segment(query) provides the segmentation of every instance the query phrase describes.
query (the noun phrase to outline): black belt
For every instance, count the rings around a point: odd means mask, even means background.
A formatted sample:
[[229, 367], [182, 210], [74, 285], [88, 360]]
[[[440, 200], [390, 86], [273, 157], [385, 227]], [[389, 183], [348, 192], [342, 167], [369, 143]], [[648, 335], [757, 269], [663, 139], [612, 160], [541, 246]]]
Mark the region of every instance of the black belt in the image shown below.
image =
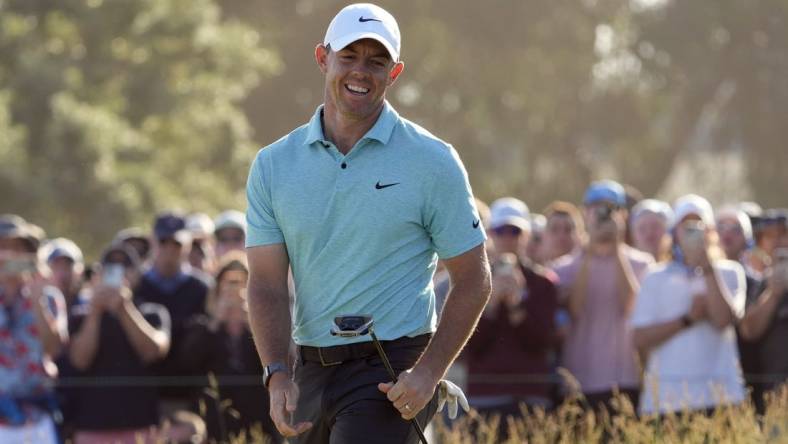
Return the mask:
[[[326, 347], [299, 346], [299, 353], [303, 362], [315, 362], [319, 363], [323, 366], [330, 366], [342, 364], [343, 362], [365, 358], [370, 356], [377, 355], [377, 351], [372, 341], [367, 341], [351, 344]], [[394, 340], [384, 341], [380, 341], [381, 345], [385, 350], [389, 347], [409, 347], [409, 346], [425, 348], [431, 338], [431, 334], [424, 334], [416, 337], [402, 337]]]

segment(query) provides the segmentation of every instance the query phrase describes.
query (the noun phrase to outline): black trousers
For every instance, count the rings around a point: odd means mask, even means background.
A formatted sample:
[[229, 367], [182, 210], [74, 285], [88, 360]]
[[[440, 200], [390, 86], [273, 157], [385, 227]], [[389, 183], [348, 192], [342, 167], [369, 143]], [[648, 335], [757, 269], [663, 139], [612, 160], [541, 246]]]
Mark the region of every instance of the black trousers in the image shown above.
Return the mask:
[[[295, 368], [295, 380], [300, 390], [298, 402], [292, 423], [311, 421], [313, 425], [311, 429], [295, 438], [291, 438], [289, 442], [301, 444], [351, 444], [355, 443], [414, 444], [419, 442], [418, 436], [410, 421], [404, 420], [384, 393], [380, 392], [377, 385], [391, 380], [383, 363], [376, 353], [348, 360], [336, 365], [325, 366], [319, 362], [303, 359], [304, 353]], [[422, 353], [429, 340], [428, 336], [402, 339], [385, 343], [384, 348], [396, 373], [411, 368]], [[423, 429], [431, 419], [437, 407], [437, 390], [431, 401], [417, 416]]]

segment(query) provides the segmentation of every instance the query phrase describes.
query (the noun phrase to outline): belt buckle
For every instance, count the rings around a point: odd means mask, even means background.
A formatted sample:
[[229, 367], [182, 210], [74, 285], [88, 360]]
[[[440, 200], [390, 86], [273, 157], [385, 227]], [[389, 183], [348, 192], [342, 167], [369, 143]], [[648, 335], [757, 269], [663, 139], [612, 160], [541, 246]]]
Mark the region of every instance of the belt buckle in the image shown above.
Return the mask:
[[327, 362], [325, 360], [322, 354], [322, 347], [317, 347], [318, 355], [320, 359], [321, 365], [324, 367], [334, 366], [337, 365], [342, 364], [343, 361]]

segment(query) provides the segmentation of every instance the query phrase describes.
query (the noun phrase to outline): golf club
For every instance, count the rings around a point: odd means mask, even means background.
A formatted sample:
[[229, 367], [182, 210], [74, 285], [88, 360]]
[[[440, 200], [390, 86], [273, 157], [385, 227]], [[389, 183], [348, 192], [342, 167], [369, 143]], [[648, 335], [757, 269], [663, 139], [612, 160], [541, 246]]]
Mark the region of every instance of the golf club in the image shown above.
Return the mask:
[[[331, 335], [347, 338], [370, 335], [373, 343], [393, 382], [396, 384], [398, 380], [397, 376], [386, 354], [374, 332], [374, 321], [372, 317], [368, 315], [346, 315], [334, 317], [334, 325], [331, 330]], [[428, 444], [422, 428], [415, 417], [410, 420], [417, 432], [422, 443]]]

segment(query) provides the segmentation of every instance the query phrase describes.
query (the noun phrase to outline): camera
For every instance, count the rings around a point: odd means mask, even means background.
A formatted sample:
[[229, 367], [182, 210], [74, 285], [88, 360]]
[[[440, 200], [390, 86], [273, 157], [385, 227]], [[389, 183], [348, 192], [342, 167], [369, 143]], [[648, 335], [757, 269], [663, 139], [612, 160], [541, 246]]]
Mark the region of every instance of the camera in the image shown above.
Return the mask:
[[612, 206], [605, 205], [601, 205], [594, 209], [594, 214], [598, 222], [605, 222], [611, 220], [614, 209]]

